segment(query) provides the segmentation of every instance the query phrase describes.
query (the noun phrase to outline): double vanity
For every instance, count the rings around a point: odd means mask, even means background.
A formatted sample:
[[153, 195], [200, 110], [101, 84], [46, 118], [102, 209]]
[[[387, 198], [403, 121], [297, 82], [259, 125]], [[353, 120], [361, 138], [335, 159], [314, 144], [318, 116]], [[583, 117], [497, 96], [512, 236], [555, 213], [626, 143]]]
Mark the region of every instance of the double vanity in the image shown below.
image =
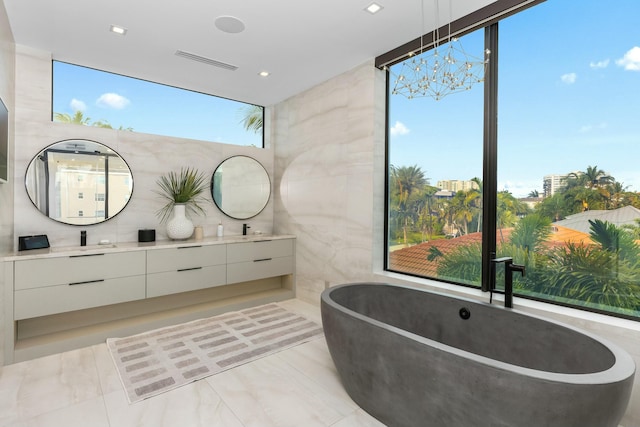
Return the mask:
[[290, 235], [276, 236], [233, 236], [200, 240], [153, 242], [38, 250], [18, 253], [4, 258], [5, 284], [5, 364], [16, 362], [101, 342], [110, 337], [125, 336], [151, 329], [213, 315], [222, 312], [295, 297], [295, 237]]

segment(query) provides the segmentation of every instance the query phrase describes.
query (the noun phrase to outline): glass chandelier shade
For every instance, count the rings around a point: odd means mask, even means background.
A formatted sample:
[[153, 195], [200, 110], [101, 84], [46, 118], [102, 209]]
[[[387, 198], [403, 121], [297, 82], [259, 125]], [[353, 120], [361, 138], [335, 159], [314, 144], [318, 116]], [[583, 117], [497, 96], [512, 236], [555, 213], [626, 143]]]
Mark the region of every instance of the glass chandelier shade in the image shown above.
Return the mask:
[[[433, 33], [434, 47], [426, 52], [412, 56], [401, 63], [399, 74], [389, 71], [394, 80], [392, 94], [397, 95], [402, 95], [410, 99], [420, 97], [430, 97], [439, 100], [450, 94], [468, 90], [476, 83], [483, 82], [491, 51], [485, 50], [482, 58], [471, 55], [465, 51], [457, 37], [447, 37], [445, 43], [440, 44], [437, 26]], [[451, 34], [450, 23], [449, 25], [449, 34]], [[422, 45], [419, 51], [423, 51]], [[436, 11], [438, 9], [436, 0]]]

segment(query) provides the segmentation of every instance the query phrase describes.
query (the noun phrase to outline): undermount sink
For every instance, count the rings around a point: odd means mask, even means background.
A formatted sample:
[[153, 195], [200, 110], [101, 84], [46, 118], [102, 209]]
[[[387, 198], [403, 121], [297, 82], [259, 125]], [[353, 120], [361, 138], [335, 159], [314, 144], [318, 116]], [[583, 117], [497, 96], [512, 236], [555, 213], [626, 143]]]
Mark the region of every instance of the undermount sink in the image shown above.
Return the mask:
[[115, 244], [100, 244], [98, 245], [79, 246], [61, 247], [53, 247], [49, 250], [52, 252], [74, 252], [78, 251], [82, 252], [89, 251], [100, 251], [100, 250], [116, 248], [118, 246]]

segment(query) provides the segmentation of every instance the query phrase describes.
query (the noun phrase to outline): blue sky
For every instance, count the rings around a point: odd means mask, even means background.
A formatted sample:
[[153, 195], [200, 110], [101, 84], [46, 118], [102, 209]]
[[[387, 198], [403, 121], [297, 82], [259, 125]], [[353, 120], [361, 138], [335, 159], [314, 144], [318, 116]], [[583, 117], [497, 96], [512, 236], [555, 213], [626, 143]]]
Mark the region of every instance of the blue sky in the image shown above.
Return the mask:
[[[508, 190], [518, 197], [525, 196], [532, 190], [542, 191], [543, 175], [562, 174], [595, 166], [608, 172], [632, 191], [640, 191], [640, 56], [640, 28], [636, 22], [640, 13], [640, 1], [622, 0], [604, 6], [601, 1], [550, 0], [500, 22], [499, 83], [499, 157], [498, 188]], [[440, 101], [425, 98], [408, 100], [398, 95], [392, 96], [390, 116], [391, 163], [397, 166], [418, 164], [434, 186], [440, 180], [482, 177], [482, 84], [470, 91], [448, 96]], [[477, 32], [461, 39], [464, 49], [478, 57], [482, 51], [483, 33]]]
[[54, 97], [53, 108], [54, 112], [73, 114], [78, 110], [93, 121], [106, 120], [115, 128], [122, 126], [140, 132], [244, 145], [262, 146], [261, 133], [248, 132], [242, 127], [243, 112], [247, 104], [212, 96], [107, 73], [63, 63], [54, 62]]

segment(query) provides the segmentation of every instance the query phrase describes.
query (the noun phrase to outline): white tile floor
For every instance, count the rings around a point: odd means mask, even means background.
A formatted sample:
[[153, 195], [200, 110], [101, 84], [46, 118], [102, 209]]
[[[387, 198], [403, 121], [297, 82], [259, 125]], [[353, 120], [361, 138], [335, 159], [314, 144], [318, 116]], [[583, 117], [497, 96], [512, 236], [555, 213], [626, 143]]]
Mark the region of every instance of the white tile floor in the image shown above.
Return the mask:
[[[128, 403], [112, 361], [105, 344], [98, 345], [3, 367], [0, 371], [0, 427], [160, 427], [165, 426], [194, 427], [198, 426], [217, 427], [385, 427], [358, 407], [348, 396], [341, 385], [323, 338], [312, 341], [190, 384], [135, 404]], [[320, 323], [319, 308], [297, 300], [291, 300], [284, 303], [290, 309], [304, 314]]]

